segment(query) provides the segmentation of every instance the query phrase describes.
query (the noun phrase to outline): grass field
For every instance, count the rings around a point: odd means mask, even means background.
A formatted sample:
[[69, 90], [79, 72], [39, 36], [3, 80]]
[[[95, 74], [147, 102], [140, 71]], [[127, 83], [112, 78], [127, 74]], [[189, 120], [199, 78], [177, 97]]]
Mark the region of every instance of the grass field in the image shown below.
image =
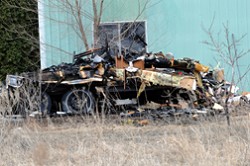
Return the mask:
[[231, 126], [228, 128], [225, 118], [219, 120], [191, 121], [187, 123], [177, 123], [167, 124], [163, 122], [159, 123], [150, 122], [145, 126], [135, 126], [129, 123], [121, 123], [118, 121], [110, 120], [98, 121], [91, 118], [84, 118], [80, 120], [76, 120], [72, 117], [55, 120], [50, 119], [45, 122], [30, 120], [27, 122], [19, 124], [15, 124], [5, 121], [1, 121], [0, 142], [1, 154], [0, 165], [16, 166], [19, 165], [47, 165], [49, 166], [80, 165], [106, 166], [131, 165], [135, 166], [156, 165], [207, 165], [250, 165], [250, 121], [250, 117], [246, 116], [240, 116], [231, 118]]

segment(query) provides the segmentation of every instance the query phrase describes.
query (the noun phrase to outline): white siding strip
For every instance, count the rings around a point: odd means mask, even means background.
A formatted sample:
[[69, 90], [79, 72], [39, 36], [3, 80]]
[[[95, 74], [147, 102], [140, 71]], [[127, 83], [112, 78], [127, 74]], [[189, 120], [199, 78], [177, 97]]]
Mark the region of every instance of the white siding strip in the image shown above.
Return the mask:
[[40, 61], [41, 69], [44, 69], [46, 66], [46, 54], [45, 37], [45, 20], [44, 13], [45, 15], [44, 10], [44, 0], [38, 0], [38, 10], [39, 26], [39, 38], [40, 42], [39, 40], [40, 46]]

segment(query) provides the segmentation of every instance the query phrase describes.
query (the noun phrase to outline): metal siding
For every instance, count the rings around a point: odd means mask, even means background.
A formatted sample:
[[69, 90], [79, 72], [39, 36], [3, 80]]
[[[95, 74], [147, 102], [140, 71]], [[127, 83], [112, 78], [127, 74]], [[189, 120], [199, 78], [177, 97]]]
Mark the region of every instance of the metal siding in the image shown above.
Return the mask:
[[[214, 16], [213, 30], [214, 34], [220, 33], [220, 40], [226, 39], [224, 37], [223, 25], [228, 23], [229, 29], [235, 36], [237, 38], [246, 33], [248, 34], [242, 41], [238, 51], [244, 49], [246, 50], [250, 48], [249, 38], [250, 40], [249, 14], [248, 10], [250, 6], [248, 0], [195, 0], [173, 0], [169, 1], [162, 1], [157, 5], [154, 6], [147, 11], [148, 37], [149, 51], [154, 51], [173, 52], [176, 58], [188, 57], [199, 60], [207, 65], [214, 67], [217, 63], [214, 59], [217, 58], [226, 69], [226, 74], [230, 79], [231, 69], [227, 67], [223, 61], [219, 59], [215, 52], [213, 52], [201, 42], [208, 39], [208, 37], [201, 27], [209, 28]], [[239, 60], [240, 73], [243, 74], [249, 64], [248, 58], [249, 60], [250, 55], [249, 54]], [[249, 82], [248, 74], [244, 81]], [[244, 87], [243, 82], [240, 86]]]
[[[83, 42], [79, 36], [76, 32], [77, 27], [72, 26], [78, 25], [75, 22], [70, 10], [62, 7], [61, 0], [56, 0], [52, 1], [48, 0], [44, 0], [43, 2], [45, 10], [44, 11], [44, 16], [45, 20], [44, 24], [45, 30], [45, 52], [46, 56], [41, 59], [43, 68], [46, 67], [64, 62], [72, 62], [72, 56], [74, 52], [77, 53], [81, 52], [85, 50]], [[134, 2], [134, 0], [129, 0], [125, 1], [121, 0], [107, 0], [104, 6], [104, 9], [102, 22], [125, 21], [133, 21], [136, 19], [140, 20], [144, 20], [143, 14], [138, 18], [138, 5], [143, 6], [145, 0], [141, 0]], [[89, 41], [89, 45], [91, 48], [93, 35], [93, 23], [90, 17], [92, 17], [92, 8], [90, 0], [80, 0], [82, 6], [84, 10], [83, 17], [83, 21], [86, 28], [87, 36]], [[89, 15], [86, 17], [84, 16]]]
[[[46, 63], [41, 67], [46, 67], [64, 62], [72, 62], [73, 54], [78, 53], [84, 51], [84, 46], [82, 41], [80, 37], [76, 32], [77, 28], [74, 18], [70, 11], [63, 7], [59, 0], [52, 1], [48, 0], [44, 0], [44, 9], [45, 7], [44, 13], [45, 21], [44, 25], [45, 29], [45, 44], [46, 49], [45, 53], [46, 55], [46, 59], [42, 60]], [[89, 43], [91, 47], [92, 31], [92, 21], [91, 21], [83, 16], [83, 21], [86, 26], [87, 37], [89, 38]], [[90, 7], [88, 3], [83, 5], [85, 12], [90, 12]]]
[[145, 14], [144, 9], [146, 2], [145, 0], [105, 0], [104, 9], [102, 20], [104, 22], [112, 22], [123, 21], [127, 21], [144, 20], [145, 18]]
[[[208, 38], [202, 28], [203, 25], [205, 28], [209, 27], [214, 17], [215, 18], [213, 28], [215, 34], [220, 32], [223, 37], [223, 24], [228, 23], [230, 31], [235, 33], [236, 37], [250, 32], [249, 19], [249, 12], [250, 2], [247, 0], [175, 0], [166, 1], [168, 0], [150, 1], [146, 11], [138, 18], [138, 9], [142, 9], [146, 0], [140, 0], [136, 1], [132, 0], [105, 0], [102, 22], [132, 21], [136, 19], [139, 20], [147, 20], [147, 33], [148, 51], [156, 52], [160, 51], [167, 52], [173, 52], [176, 58], [189, 57], [199, 60], [207, 65], [216, 65], [214, 58], [217, 55], [201, 42]], [[50, 47], [46, 47], [46, 66], [66, 61], [68, 62], [71, 60], [70, 56], [74, 51], [79, 52], [84, 50], [82, 42], [78, 36], [74, 32], [73, 28], [67, 25], [48, 19], [45, 22], [46, 39], [46, 44], [54, 46]], [[72, 16], [68, 13], [67, 17], [61, 11], [60, 15], [53, 9], [47, 7], [46, 15], [54, 19], [64, 19], [68, 21], [72, 20]], [[240, 60], [241, 72], [242, 74], [249, 64], [248, 60], [249, 54]], [[91, 44], [92, 36], [92, 22], [87, 19], [83, 19], [88, 26], [88, 35]], [[241, 48], [250, 48], [249, 33], [242, 42]], [[92, 10], [90, 0], [86, 0], [87, 9], [90, 14]], [[60, 49], [52, 48], [54, 47], [59, 47]]]

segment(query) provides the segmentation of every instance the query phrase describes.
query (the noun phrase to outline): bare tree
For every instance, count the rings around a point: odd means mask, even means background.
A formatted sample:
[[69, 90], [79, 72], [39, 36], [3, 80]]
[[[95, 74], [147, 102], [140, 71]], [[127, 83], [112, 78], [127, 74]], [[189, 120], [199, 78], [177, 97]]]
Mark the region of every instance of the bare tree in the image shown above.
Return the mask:
[[[93, 46], [96, 47], [99, 39], [99, 28], [104, 10], [104, 5], [108, 5], [108, 1], [102, 0], [73, 0], [75, 1], [67, 0], [57, 0], [61, 7], [66, 12], [70, 13], [73, 17], [75, 21], [75, 23], [71, 26], [73, 26], [76, 33], [81, 39], [83, 42], [86, 50], [90, 49], [90, 44], [88, 40], [86, 26], [84, 23], [84, 19], [87, 19], [92, 21], [93, 25]], [[138, 14], [135, 16], [134, 21], [135, 22], [139, 19], [142, 14], [146, 11], [147, 7], [149, 4], [150, 0], [137, 0], [138, 8]], [[89, 12], [85, 9], [87, 5], [91, 6], [93, 11]], [[130, 29], [133, 25], [132, 23], [131, 26], [127, 28]], [[57, 7], [59, 6], [54, 6]], [[122, 33], [121, 36], [123, 35]]]
[[207, 34], [209, 39], [203, 42], [205, 44], [213, 51], [217, 54], [217, 55], [225, 64], [227, 66], [231, 69], [231, 73], [230, 77], [231, 77], [230, 81], [230, 85], [228, 94], [226, 96], [225, 105], [225, 109], [227, 120], [228, 125], [230, 125], [229, 107], [228, 109], [229, 104], [228, 102], [230, 97], [232, 97], [233, 86], [238, 85], [250, 70], [250, 66], [248, 66], [245, 72], [241, 73], [239, 69], [239, 60], [245, 56], [250, 53], [250, 50], [239, 50], [239, 46], [242, 41], [246, 35], [246, 34], [243, 35], [238, 38], [235, 37], [235, 34], [230, 32], [228, 27], [228, 23], [223, 25], [225, 35], [224, 40], [220, 38], [220, 34], [218, 32], [218, 37], [216, 38], [213, 32], [213, 27], [214, 17], [213, 20], [209, 28], [207, 29], [203, 28], [206, 33]]
[[[38, 12], [37, 8], [31, 7], [31, 4], [40, 3], [45, 6], [47, 7], [56, 8], [61, 10], [73, 16], [74, 20], [74, 24], [66, 22], [63, 22], [63, 24], [72, 25], [75, 32], [80, 38], [82, 40], [86, 50], [90, 49], [86, 29], [86, 25], [84, 25], [84, 19], [88, 19], [92, 21], [93, 23], [93, 32], [94, 40], [95, 42], [98, 35], [98, 27], [101, 21], [101, 18], [103, 11], [104, 0], [56, 0], [52, 1], [52, 0], [47, 3], [41, 0], [34, 0], [29, 3], [25, 3], [21, 1], [15, 2], [10, 1], [6, 0], [3, 0], [3, 3], [7, 4], [10, 8], [15, 8], [20, 9], [37, 14], [38, 14]], [[18, 33], [23, 38], [32, 42], [35, 48], [39, 48], [39, 38], [33, 34], [23, 26], [19, 25], [16, 25], [17, 29], [10, 29], [6, 28], [6, 31], [10, 31]], [[89, 13], [84, 9], [85, 5], [88, 1], [91, 2], [92, 6], [92, 13]], [[54, 20], [51, 18], [47, 18], [46, 16], [42, 16], [46, 19], [50, 19], [56, 22], [61, 22], [58, 20]], [[38, 17], [37, 20], [32, 20], [38, 22]], [[48, 44], [44, 43], [42, 43], [46, 45]]]
[[[125, 30], [117, 36], [110, 40], [106, 40], [108, 37], [100, 38], [100, 26], [102, 23], [103, 12], [104, 14], [106, 8], [107, 10], [113, 1], [109, 0], [35, 0], [29, 1], [36, 4], [38, 4], [38, 8], [30, 8], [29, 2], [23, 3], [22, 0], [14, 3], [12, 1], [4, 0], [2, 1], [10, 6], [8, 7], [20, 9], [27, 11], [32, 12], [38, 15], [35, 21], [41, 26], [39, 37], [34, 35], [28, 30], [24, 28], [20, 28], [18, 24], [15, 29], [6, 29], [10, 31], [14, 31], [19, 34], [23, 38], [28, 41], [32, 41], [35, 49], [40, 49], [41, 68], [47, 67], [46, 58], [46, 53], [50, 54], [52, 52], [58, 52], [63, 55], [67, 55], [64, 60], [60, 58], [55, 58], [55, 63], [66, 61], [71, 61], [73, 51], [79, 51], [88, 50], [93, 47], [97, 47], [104, 46], [103, 43], [108, 42], [114, 44], [119, 47], [119, 53], [121, 53], [121, 49], [123, 45], [121, 42], [126, 34], [132, 32], [128, 29], [133, 29], [141, 19], [146, 10], [160, 2], [161, 0], [156, 1], [146, 0], [135, 0], [133, 5], [139, 6], [133, 12], [137, 13], [131, 19], [130, 26]], [[47, 24], [51, 24], [54, 25], [48, 28], [54, 28], [56, 24], [56, 26], [60, 32], [55, 34], [60, 34], [60, 37], [70, 38], [70, 36], [74, 36], [74, 40], [76, 47], [72, 52], [72, 45], [70, 45], [70, 50], [65, 49], [65, 47], [58, 46], [58, 42], [53, 42], [52, 40], [46, 38], [50, 38], [54, 36], [53, 34], [49, 37], [49, 33], [56, 30], [56, 29], [47, 30]], [[123, 13], [130, 12], [129, 9], [123, 8], [122, 7]], [[65, 31], [69, 34], [63, 34], [66, 36], [61, 36], [62, 31]], [[126, 49], [131, 47], [130, 46], [126, 46]], [[114, 21], [116, 24], [115, 20], [111, 20], [110, 22]], [[100, 46], [100, 41], [102, 41], [102, 43]]]
[[104, 0], [99, 1], [93, 0], [91, 0], [92, 8], [93, 13], [89, 13], [83, 8], [86, 6], [87, 2], [86, 0], [57, 0], [57, 6], [54, 7], [59, 8], [63, 8], [61, 9], [68, 13], [69, 13], [73, 16], [75, 23], [76, 24], [73, 24], [76, 34], [80, 37], [84, 44], [86, 50], [87, 50], [91, 47], [89, 47], [89, 42], [87, 36], [86, 27], [84, 24], [83, 18], [84, 19], [90, 19], [93, 23], [93, 27], [94, 41], [95, 41], [98, 35], [98, 27], [101, 21], [101, 16], [102, 18]]
[[[99, 30], [99, 26], [102, 20], [102, 16], [104, 12], [104, 7], [109, 5], [111, 5], [107, 3], [112, 3], [112, 1], [100, 0], [53, 0], [48, 1], [38, 0], [34, 0], [31, 2], [35, 2], [41, 4], [45, 8], [49, 8], [56, 12], [62, 12], [62, 14], [67, 14], [71, 16], [72, 20], [68, 21], [55, 19], [55, 18], [47, 16], [48, 15], [43, 15], [44, 19], [49, 20], [60, 23], [63, 25], [71, 26], [77, 36], [81, 39], [86, 50], [90, 49], [91, 45], [89, 38], [90, 34], [93, 35], [93, 46], [95, 47], [97, 43], [98, 39]], [[135, 23], [147, 9], [147, 8], [152, 6], [156, 4], [156, 2], [151, 3], [151, 0], [138, 0], [134, 3], [138, 5], [137, 14], [134, 18]], [[11, 3], [6, 0], [2, 0], [6, 3], [13, 8], [20, 8], [27, 11], [38, 13], [38, 10], [31, 9], [28, 4], [24, 4], [20, 2], [20, 4], [15, 3]], [[39, 40], [30, 34], [29, 31], [22, 31], [23, 37], [35, 42], [37, 47]], [[88, 31], [88, 25], [86, 25], [86, 20], [91, 21], [93, 27], [93, 31]], [[44, 45], [49, 46], [48, 43], [41, 43]], [[63, 51], [59, 47], [58, 50]], [[19, 31], [16, 28], [15, 31]], [[126, 10], [128, 9], [123, 9]]]

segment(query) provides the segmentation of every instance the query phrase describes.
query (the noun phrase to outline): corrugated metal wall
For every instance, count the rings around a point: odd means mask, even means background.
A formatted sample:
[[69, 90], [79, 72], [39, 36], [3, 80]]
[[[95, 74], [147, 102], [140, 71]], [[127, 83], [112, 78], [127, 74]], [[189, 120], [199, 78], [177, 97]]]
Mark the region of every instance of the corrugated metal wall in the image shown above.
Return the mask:
[[[216, 65], [214, 58], [217, 55], [201, 42], [208, 39], [208, 37], [201, 27], [208, 28], [214, 18], [213, 30], [216, 36], [220, 32], [223, 38], [223, 24], [228, 23], [230, 31], [234, 33], [236, 37], [250, 32], [250, 22], [249, 15], [250, 1], [246, 0], [159, 0], [150, 0], [146, 8], [143, 7], [147, 0], [106, 0], [104, 7], [103, 22], [125, 21], [142, 20], [146, 20], [147, 26], [147, 33], [148, 51], [156, 52], [160, 51], [167, 52], [173, 52], [177, 58], [188, 57], [199, 60], [207, 65]], [[65, 7], [60, 4], [61, 0], [57, 0], [53, 1], [45, 0], [44, 6], [45, 20], [44, 25], [45, 29], [44, 42], [46, 46], [44, 51], [46, 55], [42, 61], [46, 63], [42, 66], [45, 67], [63, 62], [70, 62], [74, 51], [77, 53], [84, 50], [83, 44], [76, 32], [77, 27], [74, 27], [74, 19], [69, 10], [66, 12]], [[90, 0], [82, 0], [82, 5], [84, 9], [84, 13], [86, 17], [82, 18], [87, 26], [88, 37], [91, 45], [92, 39], [92, 27], [91, 16], [92, 9]], [[240, 60], [240, 68], [242, 74], [249, 62], [248, 63], [249, 54]], [[250, 33], [244, 39], [240, 48], [250, 48]]]
[[[226, 66], [223, 60], [219, 59], [216, 53], [212, 51], [205, 45], [202, 42], [209, 39], [202, 27], [208, 28], [211, 24], [214, 17], [213, 30], [215, 37], [219, 32], [221, 41], [225, 40], [224, 36], [225, 36], [223, 25], [228, 23], [229, 30], [234, 33], [236, 38], [238, 38], [245, 34], [248, 34], [242, 41], [238, 51], [250, 49], [250, 20], [249, 15], [250, 1], [246, 0], [173, 0], [169, 1], [161, 1], [157, 8], [150, 8], [148, 12], [148, 40], [150, 48], [149, 50], [157, 51], [161, 50], [165, 52], [172, 51], [177, 58], [188, 57], [199, 60], [205, 64], [215, 66], [217, 63], [215, 58], [220, 62], [225, 69], [228, 79], [230, 76], [231, 69]], [[250, 53], [239, 60], [239, 66], [240, 74], [243, 74], [246, 70], [249, 64]], [[240, 87], [245, 88], [247, 82], [248, 84], [250, 72], [245, 80], [245, 84], [241, 82]], [[156, 35], [153, 34], [157, 31]], [[150, 14], [154, 12], [154, 15]]]
[[[45, 35], [39, 35], [43, 36], [42, 51], [45, 55], [41, 55], [42, 59], [41, 58], [42, 68], [61, 63], [62, 62], [72, 62], [74, 52], [78, 53], [84, 50], [84, 46], [79, 33], [79, 28], [75, 18], [70, 6], [65, 4], [66, 1], [60, 0], [44, 0], [41, 4], [42, 8], [40, 16], [45, 20], [39, 24], [44, 28], [40, 31]], [[91, 11], [91, 6], [90, 2], [86, 3], [85, 4], [82, 0], [81, 5], [86, 13], [82, 13], [84, 19], [83, 20], [85, 26], [86, 24], [86, 32], [89, 39], [89, 44], [91, 44], [92, 34], [92, 19], [87, 16]], [[76, 1], [71, 1], [72, 5]]]
[[[85, 49], [84, 45], [79, 33], [79, 27], [78, 27], [70, 6], [65, 4], [66, 0], [44, 0], [40, 4], [40, 15], [44, 21], [40, 21], [40, 25], [43, 29], [39, 30], [43, 39], [41, 47], [42, 51], [41, 50], [42, 56], [41, 63], [43, 68], [63, 62], [72, 62], [73, 52], [78, 53], [84, 51]], [[103, 17], [102, 22], [127, 21], [133, 21], [136, 19], [141, 20], [145, 20], [144, 13], [137, 13], [141, 10], [146, 10], [138, 6], [144, 7], [144, 0], [141, 0], [134, 2], [134, 0], [106, 0], [104, 7]], [[93, 37], [93, 23], [92, 4], [92, 0], [78, 0], [81, 4], [82, 8], [82, 19], [86, 29], [85, 30], [87, 34], [90, 46], [91, 46]], [[73, 6], [75, 1], [69, 0]]]

